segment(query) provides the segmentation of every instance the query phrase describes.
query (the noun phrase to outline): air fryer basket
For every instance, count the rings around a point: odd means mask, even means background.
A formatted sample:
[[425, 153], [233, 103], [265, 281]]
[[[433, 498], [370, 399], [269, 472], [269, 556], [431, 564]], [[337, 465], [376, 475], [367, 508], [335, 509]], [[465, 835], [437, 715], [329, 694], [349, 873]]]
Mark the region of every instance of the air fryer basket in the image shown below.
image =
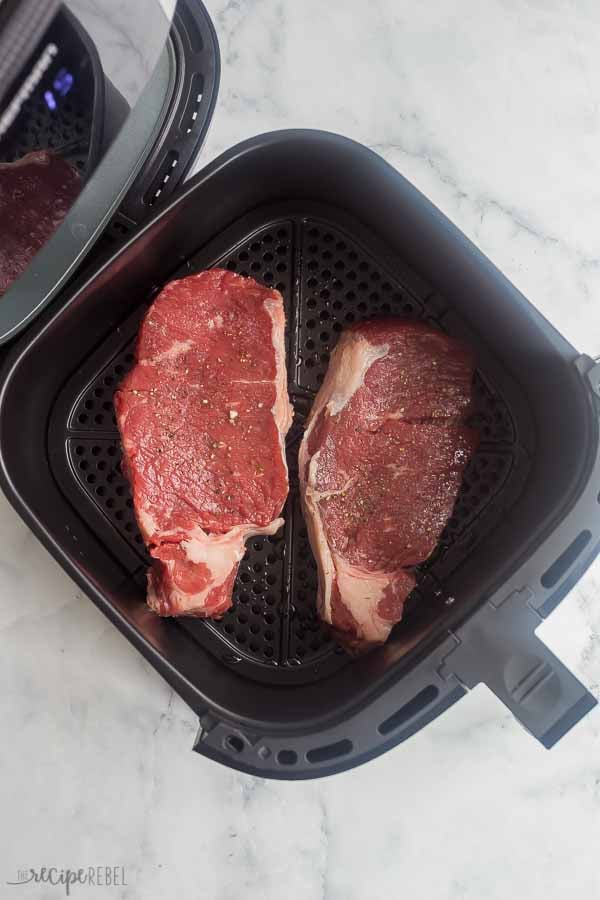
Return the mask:
[[[276, 777], [308, 777], [352, 766], [402, 740], [480, 681], [486, 681], [548, 747], [593, 705], [593, 699], [532, 634], [541, 617], [562, 597], [570, 580], [595, 556], [600, 530], [592, 470], [598, 475], [598, 425], [593, 396], [594, 363], [579, 356], [433, 207], [380, 159], [352, 142], [318, 132], [284, 132], [248, 142], [229, 152], [190, 183], [178, 200], [66, 302], [17, 352], [2, 395], [0, 442], [4, 482], [9, 496], [71, 574], [196, 710], [202, 723], [196, 750], [239, 768]], [[233, 607], [220, 622], [160, 620], [144, 607], [146, 553], [135, 523], [128, 486], [119, 469], [119, 444], [112, 411], [112, 393], [133, 359], [133, 338], [146, 305], [165, 280], [217, 264], [276, 286], [285, 297], [288, 325], [288, 379], [296, 417], [287, 444], [292, 484], [281, 535], [251, 539], [235, 586]], [[405, 616], [385, 648], [351, 662], [315, 617], [316, 571], [298, 504], [296, 458], [303, 423], [341, 329], [351, 322], [386, 314], [420, 318], [469, 341], [479, 355], [475, 391], [483, 443], [468, 468], [455, 512], [433, 557], [423, 565]], [[20, 384], [33, 383], [41, 370], [46, 377], [32, 405], [19, 404]], [[64, 362], [48, 377], [48, 356]]]

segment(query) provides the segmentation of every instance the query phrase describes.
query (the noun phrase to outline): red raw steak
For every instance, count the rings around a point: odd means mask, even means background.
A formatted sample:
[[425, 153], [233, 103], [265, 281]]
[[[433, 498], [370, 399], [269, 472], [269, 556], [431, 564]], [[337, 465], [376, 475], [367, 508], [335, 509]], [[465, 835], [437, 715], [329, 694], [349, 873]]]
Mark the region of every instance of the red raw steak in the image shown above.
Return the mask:
[[359, 324], [343, 333], [332, 356], [327, 376], [315, 400], [300, 450], [300, 475], [303, 506], [311, 543], [319, 568], [319, 615], [337, 629], [346, 644], [357, 649], [386, 640], [393, 625], [401, 619], [404, 602], [416, 584], [412, 569], [431, 555], [453, 510], [466, 464], [478, 443], [478, 434], [464, 423], [471, 410], [473, 363], [471, 355], [455, 340], [420, 323], [390, 319]]
[[82, 182], [76, 170], [66, 161], [54, 154], [44, 151], [37, 151], [28, 154], [14, 163], [0, 163], [0, 296], [5, 293], [65, 218], [82, 187]]
[[142, 535], [154, 560], [148, 579], [148, 603], [160, 616], [220, 616], [230, 606], [233, 585], [246, 538], [258, 534], [274, 534], [284, 522], [278, 517], [288, 493], [288, 476], [283, 443], [293, 415], [287, 396], [284, 334], [285, 318], [281, 294], [228, 271], [215, 269], [169, 283], [153, 303], [142, 324], [137, 343], [137, 362], [115, 395], [115, 407], [124, 451], [124, 468], [132, 486], [135, 511]]

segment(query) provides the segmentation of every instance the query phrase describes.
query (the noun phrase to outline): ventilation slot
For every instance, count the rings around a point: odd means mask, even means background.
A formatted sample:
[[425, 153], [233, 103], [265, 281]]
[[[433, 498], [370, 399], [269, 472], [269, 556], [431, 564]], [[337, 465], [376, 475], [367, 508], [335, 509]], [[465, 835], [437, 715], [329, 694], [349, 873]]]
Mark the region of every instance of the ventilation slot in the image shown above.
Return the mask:
[[149, 206], [153, 206], [160, 198], [166, 190], [174, 170], [177, 166], [179, 158], [179, 154], [173, 150], [167, 154], [151, 187], [145, 196], [144, 200]]
[[352, 751], [353, 745], [349, 739], [343, 739], [343, 740], [308, 751], [306, 755], [308, 761], [314, 764], [331, 760], [346, 755]]
[[580, 533], [571, 544], [546, 572], [541, 576], [541, 583], [544, 588], [551, 588], [557, 584], [562, 577], [567, 572], [590, 541], [592, 536], [589, 530], [585, 530]]
[[204, 82], [202, 74], [196, 73], [191, 80], [190, 91], [187, 105], [181, 121], [181, 129], [184, 134], [190, 134], [194, 129], [199, 119], [200, 108], [203, 96]]
[[402, 707], [395, 713], [386, 719], [379, 725], [378, 730], [380, 734], [385, 735], [389, 734], [408, 722], [436, 699], [439, 693], [438, 689], [434, 685], [429, 685], [420, 692], [410, 701]]

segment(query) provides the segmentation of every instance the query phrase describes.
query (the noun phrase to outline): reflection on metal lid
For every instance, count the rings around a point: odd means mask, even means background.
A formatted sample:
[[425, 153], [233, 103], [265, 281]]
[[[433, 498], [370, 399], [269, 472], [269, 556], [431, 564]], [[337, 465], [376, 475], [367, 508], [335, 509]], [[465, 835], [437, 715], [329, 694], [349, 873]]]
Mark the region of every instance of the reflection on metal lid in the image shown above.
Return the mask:
[[0, 138], [4, 135], [16, 120], [24, 104], [30, 97], [53, 62], [59, 51], [56, 43], [50, 42], [44, 48], [41, 53], [36, 57], [35, 61], [14, 95], [0, 116]]
[[88, 0], [69, 0], [64, 4], [76, 16], [95, 44], [105, 75], [131, 106], [136, 103], [156, 66], [167, 41], [175, 5], [174, 0], [127, 0], [103, 0], [94, 4]]

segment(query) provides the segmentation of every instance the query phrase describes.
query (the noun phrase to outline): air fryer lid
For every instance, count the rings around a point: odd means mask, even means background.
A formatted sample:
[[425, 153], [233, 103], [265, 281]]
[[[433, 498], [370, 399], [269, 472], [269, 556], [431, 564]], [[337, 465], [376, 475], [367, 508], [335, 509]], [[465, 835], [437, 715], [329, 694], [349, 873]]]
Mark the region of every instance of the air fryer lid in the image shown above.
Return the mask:
[[[0, 163], [12, 163], [32, 151], [47, 150], [64, 158], [80, 173], [82, 189], [64, 220], [0, 300], [0, 344], [10, 339], [53, 297], [85, 257], [127, 194], [126, 217], [120, 224], [120, 232], [141, 221], [157, 197], [168, 195], [182, 178], [204, 136], [213, 107], [218, 79], [218, 49], [210, 21], [200, 3], [179, 3], [172, 21], [157, 0], [138, 0], [139, 15], [131, 15], [131, 3], [125, 8], [116, 0], [102, 4], [102, 15], [79, 0], [70, 3], [45, 7], [44, 17], [33, 7], [29, 19], [22, 14], [24, 4], [0, 17], [0, 49], [9, 39], [21, 52], [0, 55], [0, 84], [7, 86], [0, 95]], [[124, 38], [132, 51], [123, 54]]]

